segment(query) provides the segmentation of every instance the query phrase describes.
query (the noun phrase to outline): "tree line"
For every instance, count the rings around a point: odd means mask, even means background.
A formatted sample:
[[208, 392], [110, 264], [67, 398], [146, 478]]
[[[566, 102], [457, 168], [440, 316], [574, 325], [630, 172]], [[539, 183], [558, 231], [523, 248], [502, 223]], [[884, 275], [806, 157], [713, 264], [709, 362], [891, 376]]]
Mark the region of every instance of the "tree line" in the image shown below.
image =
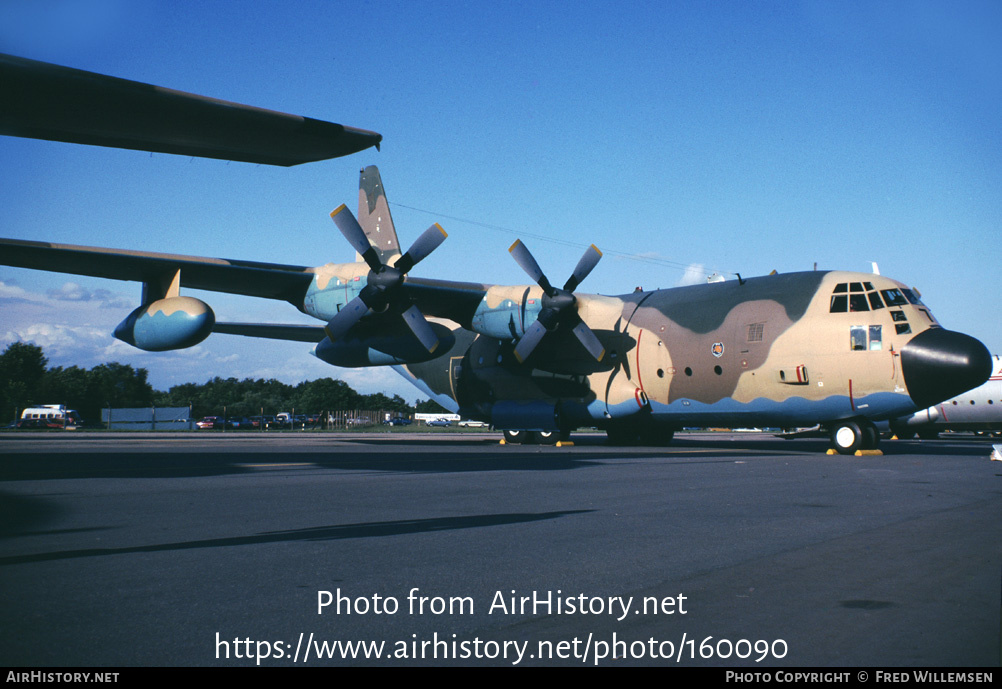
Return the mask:
[[227, 416], [249, 416], [295, 410], [304, 413], [338, 410], [359, 410], [384, 411], [402, 414], [444, 411], [437, 403], [427, 399], [410, 406], [399, 394], [389, 397], [382, 393], [360, 394], [342, 380], [326, 378], [290, 385], [276, 380], [223, 378], [215, 377], [203, 384], [187, 383], [174, 386], [167, 391], [158, 391], [148, 382], [148, 370], [118, 363], [101, 364], [90, 369], [76, 367], [50, 367], [41, 347], [30, 343], [16, 342], [9, 345], [0, 356], [0, 421], [12, 420], [23, 408], [45, 404], [63, 404], [77, 411], [85, 421], [100, 420], [102, 408], [161, 407], [191, 406], [193, 418], [222, 414], [225, 406]]

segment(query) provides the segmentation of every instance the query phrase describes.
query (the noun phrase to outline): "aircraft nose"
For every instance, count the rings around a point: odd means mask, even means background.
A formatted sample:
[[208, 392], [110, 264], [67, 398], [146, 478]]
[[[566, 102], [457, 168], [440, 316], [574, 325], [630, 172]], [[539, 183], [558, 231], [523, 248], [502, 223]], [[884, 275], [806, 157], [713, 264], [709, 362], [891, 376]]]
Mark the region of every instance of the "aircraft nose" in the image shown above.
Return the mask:
[[992, 370], [991, 354], [979, 340], [964, 334], [939, 328], [930, 328], [912, 338], [901, 350], [901, 368], [910, 395], [919, 408], [926, 408], [981, 385], [990, 377]]

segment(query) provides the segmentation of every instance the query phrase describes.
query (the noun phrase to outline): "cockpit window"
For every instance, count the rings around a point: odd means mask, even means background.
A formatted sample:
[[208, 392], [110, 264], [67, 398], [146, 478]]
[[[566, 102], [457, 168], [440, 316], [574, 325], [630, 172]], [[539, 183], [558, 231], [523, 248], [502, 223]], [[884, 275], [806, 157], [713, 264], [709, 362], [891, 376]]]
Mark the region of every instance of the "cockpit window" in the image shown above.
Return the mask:
[[865, 294], [860, 293], [858, 294], [854, 293], [849, 295], [849, 310], [852, 312], [869, 311], [868, 301]]
[[889, 306], [900, 306], [907, 305], [908, 301], [899, 289], [890, 289], [888, 290], [881, 290], [881, 293], [885, 302]]
[[901, 291], [909, 302], [914, 305], [925, 306], [912, 289], [903, 288]]
[[837, 283], [833, 289], [830, 305], [830, 313], [864, 312], [884, 308], [884, 303], [871, 282], [853, 282], [851, 283]]

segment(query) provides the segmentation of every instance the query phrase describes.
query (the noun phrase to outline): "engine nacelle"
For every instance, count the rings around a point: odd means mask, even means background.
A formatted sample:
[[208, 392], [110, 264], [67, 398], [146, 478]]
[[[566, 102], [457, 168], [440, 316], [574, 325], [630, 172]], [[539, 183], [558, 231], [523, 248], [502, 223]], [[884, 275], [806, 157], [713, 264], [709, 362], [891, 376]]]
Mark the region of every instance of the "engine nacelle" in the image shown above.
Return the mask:
[[208, 305], [200, 300], [192, 297], [175, 296], [167, 297], [139, 307], [117, 326], [114, 332], [116, 338], [145, 351], [165, 351], [190, 347], [202, 342], [212, 331], [215, 321], [214, 313]]
[[440, 342], [434, 352], [430, 352], [423, 346], [406, 326], [381, 324], [379, 328], [352, 329], [343, 337], [334, 342], [326, 338], [316, 345], [313, 354], [325, 362], [341, 367], [360, 367], [419, 363], [428, 361], [449, 351], [455, 343], [455, 337], [450, 329], [438, 323], [429, 323]]
[[555, 402], [541, 401], [504, 401], [494, 403], [491, 408], [491, 423], [496, 429], [511, 430], [528, 430], [551, 431], [560, 429], [559, 416]]

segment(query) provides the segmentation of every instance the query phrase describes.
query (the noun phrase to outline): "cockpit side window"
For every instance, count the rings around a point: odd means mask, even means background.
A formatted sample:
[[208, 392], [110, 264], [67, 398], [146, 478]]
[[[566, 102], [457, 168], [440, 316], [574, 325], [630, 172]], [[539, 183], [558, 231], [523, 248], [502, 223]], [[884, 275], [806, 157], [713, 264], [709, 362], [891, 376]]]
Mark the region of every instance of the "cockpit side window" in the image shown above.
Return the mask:
[[910, 304], [921, 306], [925, 306], [922, 302], [912, 289], [903, 288], [901, 291]]
[[887, 290], [881, 290], [881, 294], [885, 302], [889, 306], [903, 306], [908, 304], [908, 301], [899, 289], [889, 289]]

